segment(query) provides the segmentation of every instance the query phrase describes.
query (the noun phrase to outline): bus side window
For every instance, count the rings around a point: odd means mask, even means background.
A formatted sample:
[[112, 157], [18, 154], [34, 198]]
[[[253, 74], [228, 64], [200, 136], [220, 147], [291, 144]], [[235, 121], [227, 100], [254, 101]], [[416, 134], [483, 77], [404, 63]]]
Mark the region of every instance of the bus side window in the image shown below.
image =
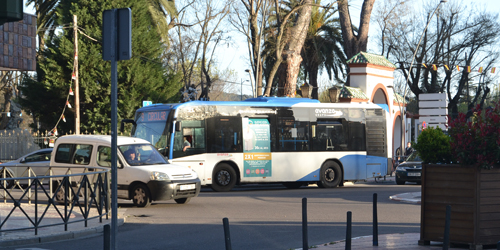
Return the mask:
[[212, 153], [229, 152], [242, 152], [241, 129], [241, 117], [216, 117], [208, 119], [208, 130], [211, 132], [207, 134], [208, 152]]
[[[205, 137], [206, 137], [205, 132], [204, 121], [196, 121], [184, 120], [182, 122], [183, 126], [181, 131], [175, 133], [174, 139], [173, 158], [204, 153], [206, 152]], [[184, 150], [185, 144], [185, 137], [188, 142], [191, 145]]]

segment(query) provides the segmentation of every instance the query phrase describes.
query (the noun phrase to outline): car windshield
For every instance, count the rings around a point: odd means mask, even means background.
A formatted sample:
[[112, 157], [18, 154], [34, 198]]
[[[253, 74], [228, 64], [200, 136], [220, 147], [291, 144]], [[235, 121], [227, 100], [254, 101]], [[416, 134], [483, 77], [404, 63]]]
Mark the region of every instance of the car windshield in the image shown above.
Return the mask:
[[123, 145], [119, 146], [120, 151], [130, 166], [148, 165], [161, 164], [168, 164], [165, 158], [159, 153], [157, 149], [150, 144], [135, 144], [131, 145]]
[[414, 152], [410, 154], [406, 160], [407, 161], [422, 161], [422, 160], [419, 155], [417, 151], [414, 151]]

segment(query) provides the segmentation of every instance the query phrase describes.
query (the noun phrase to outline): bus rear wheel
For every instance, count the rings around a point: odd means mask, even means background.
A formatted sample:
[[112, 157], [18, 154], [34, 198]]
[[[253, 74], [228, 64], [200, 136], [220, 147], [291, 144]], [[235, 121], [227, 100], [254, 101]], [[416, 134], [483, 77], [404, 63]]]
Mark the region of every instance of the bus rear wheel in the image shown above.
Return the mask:
[[320, 181], [318, 182], [318, 186], [322, 188], [332, 188], [336, 187], [340, 184], [342, 177], [342, 171], [339, 165], [335, 162], [331, 161], [326, 161], [323, 165], [320, 170]]
[[215, 191], [220, 192], [226, 192], [231, 190], [235, 185], [237, 180], [236, 171], [228, 164], [223, 163], [221, 164], [220, 164], [215, 168], [213, 172], [211, 188]]

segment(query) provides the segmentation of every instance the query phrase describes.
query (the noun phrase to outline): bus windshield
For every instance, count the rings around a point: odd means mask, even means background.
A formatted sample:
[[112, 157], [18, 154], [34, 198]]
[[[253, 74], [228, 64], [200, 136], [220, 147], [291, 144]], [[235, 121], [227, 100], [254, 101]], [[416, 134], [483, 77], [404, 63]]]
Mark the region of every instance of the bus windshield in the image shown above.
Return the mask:
[[144, 139], [152, 143], [163, 154], [162, 150], [166, 148], [168, 144], [169, 139], [169, 134], [171, 123], [167, 122], [169, 111], [162, 110], [162, 111], [147, 112], [137, 113], [136, 125], [133, 129], [133, 135], [138, 138]]

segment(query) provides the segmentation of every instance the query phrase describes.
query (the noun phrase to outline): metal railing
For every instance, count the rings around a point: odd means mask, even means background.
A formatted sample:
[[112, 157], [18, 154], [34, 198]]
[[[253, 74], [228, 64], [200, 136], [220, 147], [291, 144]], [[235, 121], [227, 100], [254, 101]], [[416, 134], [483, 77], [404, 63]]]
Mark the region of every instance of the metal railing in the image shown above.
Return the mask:
[[[3, 211], [6, 216], [0, 217], [0, 233], [25, 230], [34, 230], [34, 234], [38, 235], [39, 228], [64, 225], [64, 231], [68, 231], [68, 224], [80, 222], [84, 222], [86, 228], [89, 220], [98, 218], [101, 224], [103, 217], [109, 220], [110, 210], [110, 190], [109, 173], [110, 169], [98, 167], [88, 168], [73, 168], [50, 167], [46, 176], [30, 176], [35, 173], [29, 168], [23, 173], [29, 177], [10, 177], [9, 172], [6, 168], [0, 168], [0, 196], [3, 200]], [[12, 218], [29, 220], [28, 226], [20, 225], [12, 227], [6, 227], [6, 223]], [[54, 223], [46, 223], [48, 217], [48, 211], [52, 212], [50, 221], [57, 221]], [[75, 211], [80, 213], [82, 218], [75, 219]], [[54, 172], [59, 173], [66, 173], [61, 175], [53, 175]], [[43, 211], [38, 211], [41, 206]]]

